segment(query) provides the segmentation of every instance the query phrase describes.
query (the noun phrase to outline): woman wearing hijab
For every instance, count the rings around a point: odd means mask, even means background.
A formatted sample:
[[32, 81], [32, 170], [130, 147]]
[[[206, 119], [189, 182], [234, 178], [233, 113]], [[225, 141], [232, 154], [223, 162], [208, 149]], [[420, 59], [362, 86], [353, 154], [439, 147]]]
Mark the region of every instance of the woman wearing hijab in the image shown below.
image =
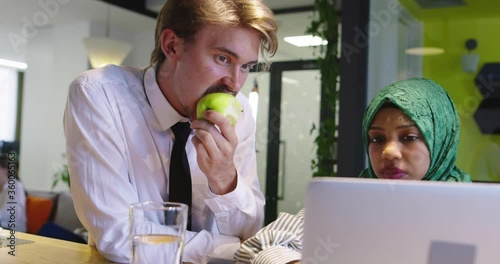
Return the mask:
[[[374, 97], [367, 109], [363, 121], [363, 141], [369, 157], [369, 166], [361, 172], [360, 177], [369, 178], [462, 182], [471, 182], [470, 176], [455, 165], [460, 129], [459, 119], [453, 102], [446, 91], [438, 84], [431, 80], [423, 78], [414, 78], [396, 82], [385, 87]], [[262, 229], [253, 237], [244, 242], [235, 255], [235, 262], [240, 263], [267, 264], [294, 263], [300, 263], [303, 232], [304, 208], [298, 214], [294, 215], [282, 212], [275, 221]]]
[[459, 119], [453, 102], [446, 91], [438, 84], [431, 80], [423, 78], [414, 78], [396, 82], [385, 87], [375, 96], [366, 111], [363, 121], [363, 141], [368, 153], [370, 162], [368, 168], [361, 172], [360, 178], [380, 178], [461, 182], [471, 182], [469, 175], [456, 167], [455, 163], [460, 131]]

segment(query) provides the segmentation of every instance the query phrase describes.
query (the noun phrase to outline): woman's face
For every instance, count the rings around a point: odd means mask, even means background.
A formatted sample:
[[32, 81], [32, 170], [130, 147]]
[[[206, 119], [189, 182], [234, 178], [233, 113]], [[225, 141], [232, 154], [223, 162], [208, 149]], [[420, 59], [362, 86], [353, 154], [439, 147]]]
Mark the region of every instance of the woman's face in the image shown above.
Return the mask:
[[425, 176], [430, 166], [430, 154], [424, 139], [419, 130], [406, 114], [404, 114], [399, 108], [392, 107], [379, 110], [372, 122], [368, 132], [369, 152], [370, 162], [375, 173], [378, 178], [420, 180]]

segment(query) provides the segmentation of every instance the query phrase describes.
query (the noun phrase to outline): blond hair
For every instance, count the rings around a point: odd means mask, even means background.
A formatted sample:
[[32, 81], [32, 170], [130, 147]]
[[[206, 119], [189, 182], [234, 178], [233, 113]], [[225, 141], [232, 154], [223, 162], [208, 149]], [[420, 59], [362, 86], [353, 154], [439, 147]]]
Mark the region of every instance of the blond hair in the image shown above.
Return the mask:
[[275, 54], [278, 47], [278, 42], [276, 34], [277, 30], [277, 23], [271, 10], [260, 0], [168, 0], [161, 9], [157, 19], [157, 24], [155, 32], [155, 46], [151, 56], [150, 64], [154, 66], [164, 62], [166, 58], [161, 49], [161, 35], [163, 30], [168, 28], [173, 30], [179, 37], [183, 38], [188, 42], [193, 41], [195, 34], [205, 25], [211, 24], [225, 26], [241, 26], [253, 29], [260, 33], [261, 37], [260, 49], [262, 56], [265, 60]]

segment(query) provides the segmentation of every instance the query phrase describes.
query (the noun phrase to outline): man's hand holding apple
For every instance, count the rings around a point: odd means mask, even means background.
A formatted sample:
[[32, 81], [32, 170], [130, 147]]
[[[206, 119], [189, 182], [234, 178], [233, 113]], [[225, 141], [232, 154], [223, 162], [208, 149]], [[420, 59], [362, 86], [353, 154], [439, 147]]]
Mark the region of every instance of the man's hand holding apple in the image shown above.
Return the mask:
[[222, 93], [208, 95], [201, 99], [198, 104], [197, 119], [193, 121], [191, 126], [195, 131], [192, 141], [197, 151], [197, 159], [200, 169], [206, 174], [209, 186], [212, 192], [218, 195], [222, 195], [231, 192], [236, 188], [237, 182], [237, 172], [233, 160], [234, 153], [238, 143], [238, 139], [235, 131], [234, 126], [241, 112], [241, 107], [235, 97], [229, 94]]

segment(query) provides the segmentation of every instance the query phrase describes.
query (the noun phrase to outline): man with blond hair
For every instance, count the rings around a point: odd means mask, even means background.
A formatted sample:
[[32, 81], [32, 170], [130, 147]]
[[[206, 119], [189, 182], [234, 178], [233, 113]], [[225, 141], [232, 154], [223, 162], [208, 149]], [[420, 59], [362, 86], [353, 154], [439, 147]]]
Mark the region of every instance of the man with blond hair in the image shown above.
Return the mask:
[[[94, 245], [110, 261], [129, 262], [129, 204], [143, 201], [171, 201], [173, 192], [190, 193], [190, 220], [185, 240], [183, 262], [204, 263], [221, 252], [233, 256], [223, 246], [236, 245], [255, 234], [263, 224], [263, 208], [265, 201], [259, 185], [256, 169], [255, 142], [255, 126], [247, 98], [239, 92], [252, 68], [258, 63], [259, 51], [264, 59], [275, 54], [277, 49], [276, 22], [270, 9], [260, 0], [168, 0], [158, 15], [155, 44], [150, 67], [144, 70], [127, 67], [110, 66], [85, 72], [74, 80], [70, 86], [64, 121], [71, 186], [75, 207], [80, 220], [89, 232], [89, 244]], [[214, 111], [205, 112], [203, 120], [196, 118], [196, 105], [202, 96], [216, 92], [223, 92], [236, 96], [243, 108], [242, 116], [234, 128], [224, 116]], [[192, 129], [185, 147], [190, 173], [191, 188], [172, 184], [169, 167], [175, 139], [173, 128], [180, 124]]]

